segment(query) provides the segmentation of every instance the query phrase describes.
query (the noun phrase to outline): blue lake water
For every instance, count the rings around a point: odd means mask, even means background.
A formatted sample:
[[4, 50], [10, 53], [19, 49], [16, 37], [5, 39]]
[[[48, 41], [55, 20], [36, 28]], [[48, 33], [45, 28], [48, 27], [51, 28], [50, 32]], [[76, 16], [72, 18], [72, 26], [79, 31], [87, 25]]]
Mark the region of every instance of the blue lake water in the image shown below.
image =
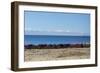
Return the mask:
[[38, 45], [39, 44], [75, 44], [86, 43], [90, 43], [90, 36], [54, 36], [50, 35], [52, 36], [46, 35], [24, 35], [24, 41], [25, 45], [32, 44]]

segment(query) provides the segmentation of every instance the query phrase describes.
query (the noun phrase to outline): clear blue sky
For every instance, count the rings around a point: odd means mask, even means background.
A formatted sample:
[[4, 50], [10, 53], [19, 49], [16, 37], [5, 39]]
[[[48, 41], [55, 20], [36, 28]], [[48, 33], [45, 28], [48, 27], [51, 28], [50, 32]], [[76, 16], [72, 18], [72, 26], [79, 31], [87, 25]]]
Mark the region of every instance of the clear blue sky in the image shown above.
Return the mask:
[[25, 18], [24, 22], [25, 20], [25, 34], [38, 35], [90, 35], [90, 14], [76, 13], [65, 13], [61, 12], [63, 13], [59, 12], [43, 12], [29, 11], [25, 11], [24, 14]]

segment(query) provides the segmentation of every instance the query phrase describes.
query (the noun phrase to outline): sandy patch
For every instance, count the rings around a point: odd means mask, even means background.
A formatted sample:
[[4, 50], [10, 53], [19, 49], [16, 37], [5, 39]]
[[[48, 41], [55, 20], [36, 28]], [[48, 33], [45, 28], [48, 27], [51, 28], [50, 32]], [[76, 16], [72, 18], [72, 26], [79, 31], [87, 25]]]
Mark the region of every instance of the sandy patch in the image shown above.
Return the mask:
[[67, 60], [72, 59], [85, 59], [90, 58], [90, 48], [62, 48], [60, 49], [25, 49], [25, 58], [24, 56], [26, 62], [27, 61], [41, 61], [54, 60], [65, 60], [69, 59]]

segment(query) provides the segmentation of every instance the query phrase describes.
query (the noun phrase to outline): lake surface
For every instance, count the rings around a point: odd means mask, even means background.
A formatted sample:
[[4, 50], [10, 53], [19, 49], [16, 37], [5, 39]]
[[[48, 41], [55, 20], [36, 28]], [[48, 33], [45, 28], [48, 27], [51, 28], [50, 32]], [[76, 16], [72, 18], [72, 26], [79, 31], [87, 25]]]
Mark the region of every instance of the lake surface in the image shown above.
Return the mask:
[[24, 35], [24, 41], [25, 45], [34, 44], [34, 45], [43, 44], [79, 44], [82, 43], [80, 44], [85, 43], [90, 43], [90, 36], [59, 36], [45, 35]]

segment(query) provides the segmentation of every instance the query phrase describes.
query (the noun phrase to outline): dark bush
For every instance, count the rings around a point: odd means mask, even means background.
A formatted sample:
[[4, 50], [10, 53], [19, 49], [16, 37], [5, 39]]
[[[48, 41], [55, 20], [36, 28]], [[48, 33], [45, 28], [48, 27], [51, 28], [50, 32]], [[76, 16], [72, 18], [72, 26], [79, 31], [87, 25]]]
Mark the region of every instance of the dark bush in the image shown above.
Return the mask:
[[31, 44], [23, 46], [26, 48], [24, 49], [53, 49], [66, 48], [79, 48], [88, 47], [86, 48], [90, 47], [90, 44], [44, 44], [34, 45]]

